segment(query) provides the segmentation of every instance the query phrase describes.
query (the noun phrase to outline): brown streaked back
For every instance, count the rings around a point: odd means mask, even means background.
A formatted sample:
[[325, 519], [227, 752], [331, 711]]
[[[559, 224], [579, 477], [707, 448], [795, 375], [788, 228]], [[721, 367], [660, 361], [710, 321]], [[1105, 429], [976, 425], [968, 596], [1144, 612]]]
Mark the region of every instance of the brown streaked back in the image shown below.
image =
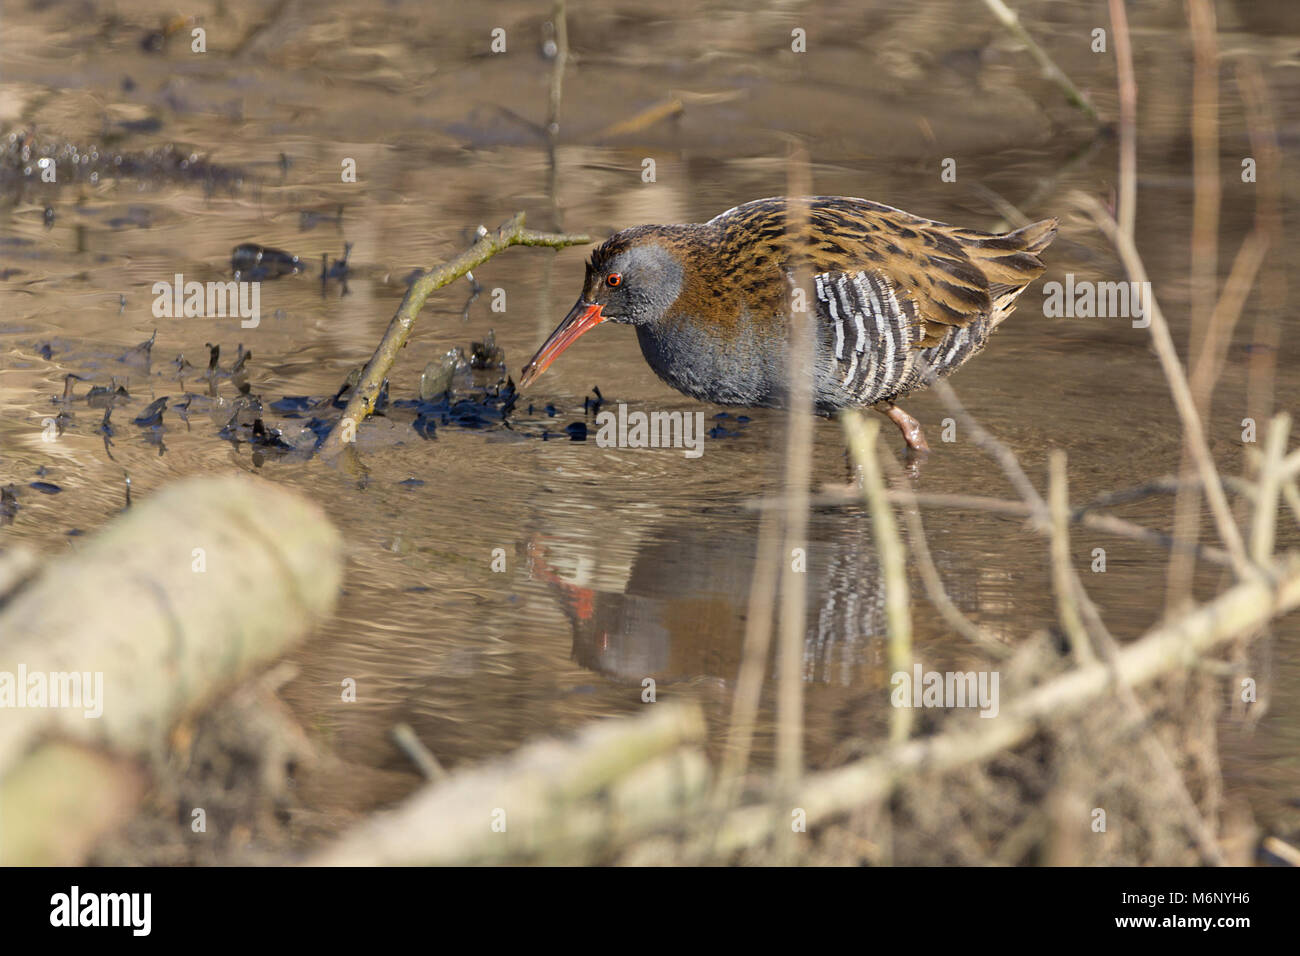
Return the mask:
[[1016, 297], [1045, 270], [1038, 254], [1055, 238], [1058, 223], [1055, 219], [1044, 220], [1007, 234], [988, 233], [925, 219], [885, 205], [862, 199], [818, 196], [805, 198], [807, 214], [792, 213], [805, 222], [801, 236], [788, 233], [786, 225], [788, 199], [780, 197], [750, 201], [711, 220], [703, 227], [713, 231], [723, 262], [746, 264], [743, 271], [708, 277], [714, 299], [743, 299], [750, 312], [783, 313], [782, 303], [762, 301], [785, 293], [785, 282], [772, 282], [772, 272], [782, 273], [802, 265], [817, 273], [879, 271], [915, 302], [924, 333], [916, 347], [923, 348], [939, 344], [950, 330], [986, 316], [994, 327], [1011, 313]]

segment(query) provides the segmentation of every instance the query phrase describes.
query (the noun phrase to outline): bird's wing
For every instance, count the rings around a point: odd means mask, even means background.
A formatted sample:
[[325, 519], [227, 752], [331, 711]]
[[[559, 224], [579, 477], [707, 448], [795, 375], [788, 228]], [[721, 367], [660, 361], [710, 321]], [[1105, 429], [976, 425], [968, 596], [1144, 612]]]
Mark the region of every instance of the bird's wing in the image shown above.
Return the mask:
[[815, 272], [867, 270], [887, 275], [895, 288], [915, 303], [923, 334], [914, 346], [922, 348], [940, 344], [953, 327], [962, 328], [982, 317], [997, 325], [1010, 311], [1015, 298], [1045, 269], [1037, 255], [1056, 235], [1056, 220], [1045, 220], [1004, 236], [964, 229], [916, 217], [897, 209], [861, 200], [848, 209], [814, 201], [810, 212], [813, 240], [811, 254]]
[[797, 274], [805, 268], [817, 276], [875, 276], [871, 286], [879, 297], [886, 281], [898, 302], [897, 317], [919, 327], [919, 336], [906, 329], [907, 346], [917, 350], [951, 343], [950, 333], [985, 319], [993, 327], [1009, 314], [1017, 296], [1045, 269], [1038, 255], [1056, 236], [1057, 220], [1044, 220], [1004, 235], [958, 228], [871, 201], [841, 197], [807, 197], [802, 208], [789, 209], [789, 200], [777, 197], [749, 202], [715, 218], [706, 227], [717, 231], [719, 247], [735, 254], [724, 259], [744, 264], [736, 281], [743, 299], [758, 311], [777, 311], [784, 289], [769, 280], [776, 270]]

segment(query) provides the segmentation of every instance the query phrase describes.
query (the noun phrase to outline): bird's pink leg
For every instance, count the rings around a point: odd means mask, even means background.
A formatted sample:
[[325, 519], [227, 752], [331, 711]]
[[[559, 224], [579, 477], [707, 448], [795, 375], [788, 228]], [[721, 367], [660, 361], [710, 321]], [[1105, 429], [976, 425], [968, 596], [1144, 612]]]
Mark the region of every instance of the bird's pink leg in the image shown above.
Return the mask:
[[909, 414], [899, 407], [889, 402], [883, 402], [872, 406], [876, 410], [887, 417], [898, 426], [909, 449], [919, 452], [929, 452], [929, 447], [926, 441], [921, 424]]

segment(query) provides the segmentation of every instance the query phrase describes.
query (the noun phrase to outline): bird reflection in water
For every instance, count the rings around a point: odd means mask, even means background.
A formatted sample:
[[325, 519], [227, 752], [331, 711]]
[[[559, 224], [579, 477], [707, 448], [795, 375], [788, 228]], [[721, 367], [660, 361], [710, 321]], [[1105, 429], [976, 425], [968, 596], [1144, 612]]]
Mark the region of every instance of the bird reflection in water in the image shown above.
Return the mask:
[[[529, 545], [532, 577], [547, 584], [573, 628], [573, 660], [618, 682], [638, 683], [647, 677], [666, 682], [710, 677], [730, 682], [736, 676], [743, 649], [759, 516], [743, 513], [720, 523], [713, 514], [708, 522], [680, 522], [649, 529], [639, 545], [621, 588], [611, 585], [606, 575], [596, 584], [569, 542], [535, 535]], [[804, 644], [804, 680], [815, 683], [856, 684], [885, 667], [884, 583], [866, 514], [847, 522], [844, 512], [812, 514], [806, 560], [807, 620]], [[975, 574], [951, 570], [945, 554], [936, 554], [951, 596], [960, 605], [971, 603], [965, 597], [974, 588]]]

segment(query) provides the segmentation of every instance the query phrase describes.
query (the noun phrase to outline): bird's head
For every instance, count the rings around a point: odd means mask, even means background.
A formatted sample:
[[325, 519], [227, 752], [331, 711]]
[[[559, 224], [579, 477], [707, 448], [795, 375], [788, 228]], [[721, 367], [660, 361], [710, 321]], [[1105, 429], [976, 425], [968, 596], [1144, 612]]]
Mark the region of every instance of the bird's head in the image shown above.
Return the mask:
[[587, 265], [582, 295], [523, 370], [520, 387], [528, 387], [564, 351], [586, 332], [606, 321], [639, 326], [655, 324], [667, 314], [681, 291], [685, 268], [664, 227], [642, 226], [616, 233], [596, 249]]

